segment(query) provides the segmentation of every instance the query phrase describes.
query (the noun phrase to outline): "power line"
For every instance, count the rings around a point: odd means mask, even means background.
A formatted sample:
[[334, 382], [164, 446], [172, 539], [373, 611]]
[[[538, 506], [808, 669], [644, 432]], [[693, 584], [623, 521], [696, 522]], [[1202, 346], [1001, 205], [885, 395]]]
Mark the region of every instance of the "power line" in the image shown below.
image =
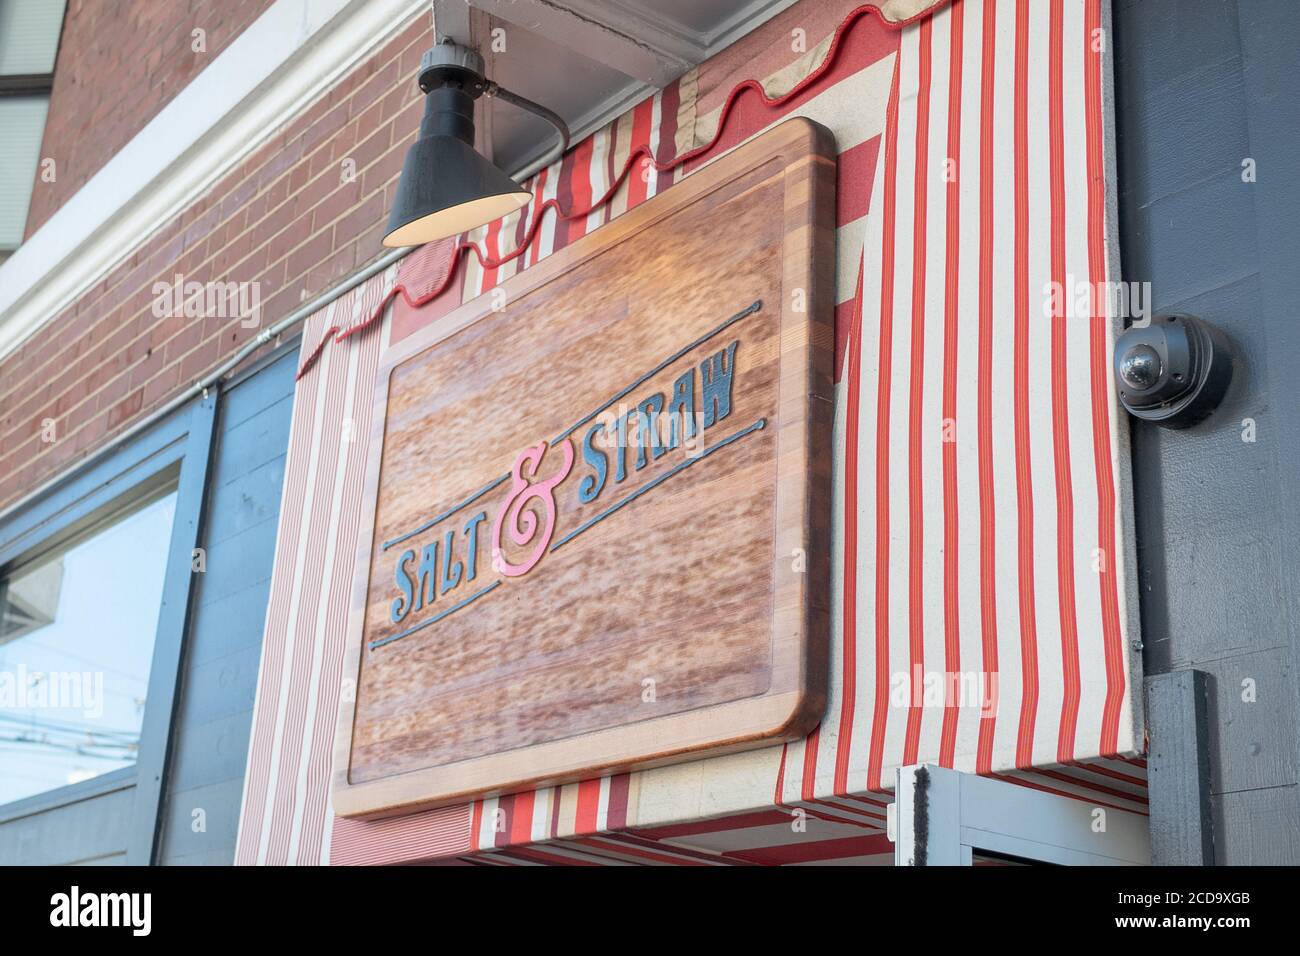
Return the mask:
[[41, 748], [52, 751], [75, 754], [89, 758], [126, 761], [134, 761], [138, 753], [138, 748], [128, 745], [102, 744], [91, 743], [79, 744], [71, 742], [60, 742], [18, 737], [0, 737], [0, 745], [30, 755], [33, 748]]
[[138, 740], [139, 731], [108, 729], [93, 730], [87, 725], [68, 723], [50, 719], [41, 720], [33, 716], [16, 717], [0, 712], [0, 721], [22, 727], [31, 727], [64, 733], [87, 734], [109, 738], [120, 738], [126, 740]]

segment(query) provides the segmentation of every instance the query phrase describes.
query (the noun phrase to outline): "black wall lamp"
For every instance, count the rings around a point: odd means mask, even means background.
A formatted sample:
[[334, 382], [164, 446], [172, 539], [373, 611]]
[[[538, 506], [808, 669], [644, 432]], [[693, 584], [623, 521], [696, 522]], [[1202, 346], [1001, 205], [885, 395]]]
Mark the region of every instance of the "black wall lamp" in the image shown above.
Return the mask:
[[475, 51], [446, 40], [424, 54], [417, 82], [426, 96], [419, 136], [405, 157], [383, 244], [388, 247], [408, 247], [462, 233], [522, 208], [533, 197], [529, 191], [475, 150], [474, 102], [482, 95], [494, 96], [537, 115], [553, 125], [560, 134], [560, 141], [547, 157], [518, 175], [523, 180], [564, 153], [568, 147], [569, 131], [561, 116], [486, 79], [483, 58]]
[[1137, 418], [1168, 428], [1187, 428], [1203, 420], [1220, 404], [1231, 381], [1233, 358], [1230, 344], [1218, 329], [1195, 316], [1184, 314], [1156, 315], [1147, 325], [1130, 327], [1117, 338], [1114, 353], [1114, 372], [1120, 400], [1127, 411]]

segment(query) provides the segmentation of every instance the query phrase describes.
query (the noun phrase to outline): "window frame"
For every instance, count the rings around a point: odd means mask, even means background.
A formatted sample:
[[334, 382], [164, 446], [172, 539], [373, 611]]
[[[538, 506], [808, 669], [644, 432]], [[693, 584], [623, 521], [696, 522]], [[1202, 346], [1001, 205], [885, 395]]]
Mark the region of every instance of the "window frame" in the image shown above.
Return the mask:
[[176, 502], [136, 765], [0, 805], [0, 824], [56, 809], [134, 785], [135, 789], [127, 850], [127, 864], [153, 863], [161, 830], [160, 811], [193, 591], [192, 555], [200, 540], [207, 480], [213, 449], [218, 391], [214, 386], [140, 435], [77, 466], [46, 493], [0, 519], [0, 576], [6, 575], [79, 534], [133, 498], [174, 482]]
[[53, 73], [46, 74], [0, 74], [0, 96], [42, 96], [49, 97], [53, 87]]

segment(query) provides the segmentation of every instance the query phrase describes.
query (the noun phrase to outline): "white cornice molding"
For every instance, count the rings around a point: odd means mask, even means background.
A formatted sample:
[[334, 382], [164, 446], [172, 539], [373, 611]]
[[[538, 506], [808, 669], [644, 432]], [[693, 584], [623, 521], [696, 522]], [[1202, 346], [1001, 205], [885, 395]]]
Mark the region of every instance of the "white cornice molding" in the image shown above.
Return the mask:
[[5, 356], [114, 268], [152, 234], [242, 160], [276, 130], [429, 5], [428, 0], [277, 0], [225, 49], [0, 266], [0, 359]]

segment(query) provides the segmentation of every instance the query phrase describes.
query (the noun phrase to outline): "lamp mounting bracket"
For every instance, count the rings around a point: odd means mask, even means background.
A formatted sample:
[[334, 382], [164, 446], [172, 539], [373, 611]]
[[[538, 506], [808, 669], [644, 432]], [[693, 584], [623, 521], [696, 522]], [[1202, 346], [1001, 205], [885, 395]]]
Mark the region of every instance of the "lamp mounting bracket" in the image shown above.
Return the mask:
[[449, 40], [443, 40], [422, 55], [418, 79], [419, 88], [425, 93], [444, 85], [455, 85], [476, 100], [489, 87], [485, 75], [485, 61], [478, 52]]

